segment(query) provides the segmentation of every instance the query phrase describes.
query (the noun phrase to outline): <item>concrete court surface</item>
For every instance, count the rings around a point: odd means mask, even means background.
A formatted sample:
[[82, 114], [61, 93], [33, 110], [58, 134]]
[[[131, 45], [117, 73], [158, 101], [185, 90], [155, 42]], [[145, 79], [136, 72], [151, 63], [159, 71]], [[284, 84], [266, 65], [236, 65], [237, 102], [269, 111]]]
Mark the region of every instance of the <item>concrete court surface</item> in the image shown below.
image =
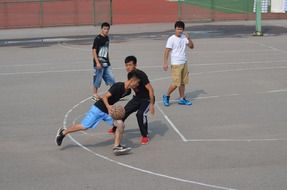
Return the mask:
[[[57, 31], [59, 35], [51, 36], [49, 42], [39, 42], [17, 35], [22, 41], [11, 46], [3, 45], [6, 37], [2, 35], [0, 74], [0, 187], [4, 190], [30, 190], [34, 189], [49, 190], [108, 190], [112, 189], [123, 190], [140, 190], [149, 189], [172, 190], [214, 190], [218, 189], [259, 190], [284, 190], [287, 185], [287, 117], [287, 48], [286, 43], [287, 37], [286, 20], [266, 23], [265, 37], [251, 37], [255, 23], [246, 22], [224, 23], [208, 23], [188, 25], [187, 30], [191, 32], [196, 48], [189, 52], [190, 83], [186, 90], [187, 98], [193, 100], [192, 107], [176, 105], [177, 91], [172, 95], [173, 103], [168, 109], [161, 104], [161, 97], [166, 91], [170, 82], [170, 73], [161, 70], [163, 49], [168, 36], [172, 34], [172, 23], [169, 29], [158, 29], [162, 25], [151, 25], [156, 29], [140, 33], [122, 33], [112, 29], [110, 55], [115, 76], [120, 81], [126, 78], [123, 61], [126, 56], [132, 54], [138, 57], [139, 67], [148, 74], [156, 93], [156, 116], [149, 116], [150, 144], [142, 146], [139, 142], [140, 136], [136, 121], [135, 115], [131, 115], [126, 123], [126, 131], [123, 144], [133, 147], [132, 153], [124, 156], [113, 156], [112, 151], [112, 136], [106, 133], [108, 127], [104, 124], [95, 129], [89, 130], [84, 133], [76, 133], [64, 139], [62, 147], [55, 146], [54, 139], [57, 129], [79, 121], [92, 103], [90, 99], [92, 78], [91, 53], [92, 33], [73, 35], [73, 39], [62, 41], [58, 36], [62, 37], [69, 34]], [[2, 31], [11, 36], [7, 38], [13, 43], [13, 31]], [[27, 36], [37, 29], [22, 29], [28, 31]], [[124, 30], [128, 31], [131, 26], [125, 25]], [[101, 91], [108, 89], [103, 83]], [[120, 30], [122, 26], [114, 26]], [[58, 30], [54, 28], [46, 30]]]

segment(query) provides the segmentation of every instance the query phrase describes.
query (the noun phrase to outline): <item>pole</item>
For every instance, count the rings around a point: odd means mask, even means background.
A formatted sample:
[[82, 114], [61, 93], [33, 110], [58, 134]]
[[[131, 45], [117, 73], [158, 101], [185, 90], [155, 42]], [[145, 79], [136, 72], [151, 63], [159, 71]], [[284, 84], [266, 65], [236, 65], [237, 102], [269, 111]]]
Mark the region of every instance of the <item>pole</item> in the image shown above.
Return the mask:
[[210, 4], [211, 8], [211, 21], [215, 21], [215, 4], [214, 0], [211, 0]]
[[93, 8], [92, 12], [93, 16], [92, 14], [93, 20], [93, 25], [96, 26], [96, 10], [95, 6], [96, 6], [95, 0], [93, 0]]
[[182, 18], [182, 0], [178, 0], [178, 20], [181, 20]]
[[44, 15], [43, 4], [43, 0], [40, 0], [40, 16], [39, 21], [40, 19], [40, 27], [43, 27], [44, 25]]
[[112, 26], [113, 22], [113, 13], [112, 6], [113, 8], [112, 4], [112, 0], [110, 0], [110, 8], [109, 6], [110, 12], [110, 23]]
[[263, 36], [262, 29], [262, 20], [261, 16], [262, 12], [261, 14], [262, 10], [262, 0], [256, 0], [256, 30], [254, 34], [254, 36]]

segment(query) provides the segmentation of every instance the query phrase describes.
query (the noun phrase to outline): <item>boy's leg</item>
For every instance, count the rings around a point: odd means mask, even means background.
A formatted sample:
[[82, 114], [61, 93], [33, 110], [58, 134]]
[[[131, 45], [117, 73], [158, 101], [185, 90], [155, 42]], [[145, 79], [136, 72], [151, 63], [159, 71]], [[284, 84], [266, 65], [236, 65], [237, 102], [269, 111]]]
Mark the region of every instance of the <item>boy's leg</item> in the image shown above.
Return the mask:
[[180, 72], [180, 81], [179, 92], [180, 98], [185, 98], [185, 84], [186, 86], [189, 82], [189, 72], [188, 65], [186, 62], [183, 66], [181, 71]]
[[106, 84], [107, 85], [112, 86], [115, 82], [115, 78], [110, 67], [110, 66], [107, 67], [102, 69], [105, 71], [103, 71], [103, 75], [102, 77]]
[[185, 96], [185, 85], [183, 84], [179, 86], [179, 92], [180, 98], [184, 98]]
[[169, 87], [167, 94], [167, 96], [169, 96], [176, 90], [177, 86], [173, 84], [172, 83]]
[[[121, 120], [124, 122], [130, 114], [131, 114], [139, 109], [140, 103], [136, 98], [132, 98], [125, 106], [124, 108], [125, 110], [125, 115], [123, 119]], [[115, 132], [117, 128], [115, 125], [114, 127], [108, 130], [108, 133], [112, 134], [115, 133]]]
[[139, 99], [138, 99], [134, 97], [125, 105], [124, 110], [125, 108], [125, 115], [123, 119], [121, 120], [125, 121], [128, 117], [131, 114], [136, 111], [140, 108], [140, 103]]
[[179, 88], [180, 99], [179, 99], [178, 103], [182, 105], [192, 105], [192, 102], [186, 99], [185, 96], [185, 84], [186, 86], [189, 82], [189, 74], [188, 67], [187, 63], [185, 63], [183, 68], [181, 78], [181, 84]]
[[93, 99], [96, 100], [97, 100], [101, 97], [98, 94], [98, 88], [100, 88], [103, 75], [103, 70], [104, 72], [103, 68], [101, 69], [97, 69], [95, 68], [93, 79], [93, 87], [94, 85], [93, 92]]
[[118, 120], [114, 122], [114, 125], [117, 129], [115, 133], [114, 143], [114, 147], [116, 147], [120, 145], [121, 143], [122, 138], [124, 131], [124, 122], [120, 120]]
[[69, 127], [63, 131], [63, 135], [67, 135], [67, 134], [75, 132], [80, 131], [86, 130], [82, 124], [76, 124], [74, 125], [73, 125]]
[[56, 137], [56, 141], [55, 139], [57, 145], [60, 146], [61, 146], [62, 142], [64, 138], [67, 134], [79, 131], [86, 130], [83, 126], [82, 124], [74, 124], [76, 125], [72, 125], [66, 129], [62, 128], [58, 129]]
[[172, 83], [169, 87], [168, 91], [166, 95], [163, 95], [163, 103], [165, 106], [169, 106], [170, 104], [169, 102], [170, 96], [176, 89], [176, 88], [180, 86], [180, 78], [181, 74], [180, 74], [182, 69], [180, 68], [183, 66], [179, 65], [172, 65], [171, 67], [171, 71]]
[[147, 114], [149, 110], [149, 105], [151, 103], [147, 100], [143, 100], [145, 101], [142, 101], [139, 109], [136, 115], [137, 116], [137, 120], [140, 130], [142, 137], [141, 141], [143, 145], [148, 143], [148, 125]]
[[114, 123], [114, 124], [117, 128], [114, 139], [114, 143], [113, 152], [117, 155], [125, 154], [129, 152], [131, 149], [130, 147], [126, 147], [121, 145], [121, 141], [123, 136], [124, 130], [124, 122], [121, 120], [116, 120]]
[[80, 124], [71, 125], [71, 126], [66, 129], [62, 128], [59, 129], [56, 136], [56, 144], [60, 147], [64, 138], [67, 134], [79, 131], [86, 130], [90, 128], [94, 128], [97, 127], [97, 126], [101, 120], [103, 120], [104, 113], [95, 106], [93, 104], [90, 109], [82, 120]]

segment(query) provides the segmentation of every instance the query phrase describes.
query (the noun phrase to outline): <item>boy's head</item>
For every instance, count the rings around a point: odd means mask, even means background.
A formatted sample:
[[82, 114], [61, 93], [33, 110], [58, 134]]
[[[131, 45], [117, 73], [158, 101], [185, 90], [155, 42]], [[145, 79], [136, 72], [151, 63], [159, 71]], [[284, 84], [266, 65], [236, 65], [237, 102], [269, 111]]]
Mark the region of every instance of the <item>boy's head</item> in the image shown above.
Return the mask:
[[174, 26], [175, 28], [175, 35], [179, 37], [180, 36], [181, 36], [185, 28], [185, 26], [184, 22], [180, 21], [176, 21]]
[[128, 76], [129, 84], [129, 86], [128, 87], [133, 89], [137, 87], [139, 85], [140, 79], [139, 75], [137, 70], [132, 70], [134, 71], [129, 72], [127, 76]]
[[110, 24], [106, 22], [104, 22], [103, 24], [102, 22], [101, 28], [101, 32], [104, 36], [108, 36], [110, 28]]
[[134, 56], [127, 56], [125, 59], [125, 64], [126, 70], [128, 73], [135, 70], [137, 65], [137, 58]]

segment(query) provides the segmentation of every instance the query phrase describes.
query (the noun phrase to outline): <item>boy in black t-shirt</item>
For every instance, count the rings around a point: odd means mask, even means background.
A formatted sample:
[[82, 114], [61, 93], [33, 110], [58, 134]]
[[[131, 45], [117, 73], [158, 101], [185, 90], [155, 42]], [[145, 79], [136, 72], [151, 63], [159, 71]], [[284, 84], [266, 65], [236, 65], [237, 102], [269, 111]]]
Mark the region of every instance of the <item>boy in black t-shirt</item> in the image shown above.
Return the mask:
[[129, 152], [132, 148], [125, 147], [120, 144], [124, 130], [124, 121], [120, 120], [113, 121], [110, 115], [112, 112], [112, 105], [120, 100], [125, 94], [130, 94], [127, 92], [131, 91], [131, 88], [136, 88], [139, 84], [140, 80], [138, 75], [136, 71], [128, 73], [128, 80], [124, 82], [118, 82], [114, 84], [102, 98], [94, 104], [86, 114], [86, 115], [82, 120], [80, 124], [76, 124], [71, 126], [66, 129], [64, 128], [60, 128], [57, 133], [56, 140], [56, 145], [61, 146], [63, 140], [66, 135], [74, 132], [86, 130], [90, 128], [96, 128], [101, 121], [105, 121], [107, 123], [112, 126], [114, 125], [117, 129], [115, 134], [114, 141], [114, 145], [113, 150], [115, 154], [121, 154]]
[[[137, 60], [135, 56], [128, 56], [125, 60], [125, 66], [128, 73], [134, 72], [135, 71], [137, 72], [140, 79], [140, 81], [139, 85], [135, 88], [132, 89], [135, 93], [135, 94], [131, 100], [126, 104], [125, 109], [125, 117], [123, 118], [123, 122], [132, 113], [137, 111], [136, 118], [137, 116], [137, 121], [139, 126], [142, 137], [141, 138], [141, 144], [148, 144], [149, 140], [148, 135], [148, 128], [147, 113], [150, 109], [150, 111], [153, 115], [155, 111], [154, 106], [155, 100], [154, 91], [152, 85], [151, 85], [147, 75], [142, 71], [136, 68], [137, 64]], [[112, 133], [116, 131], [116, 127], [113, 127], [107, 132]]]
[[97, 38], [94, 39], [93, 48], [92, 46], [93, 60], [94, 71], [93, 82], [94, 89], [93, 96], [93, 100], [96, 101], [101, 97], [98, 94], [98, 88], [100, 88], [102, 79], [105, 81], [106, 85], [113, 85], [115, 82], [114, 76], [110, 68], [111, 64], [110, 65], [109, 54], [109, 38], [108, 34], [109, 34], [110, 27], [109, 23], [104, 22], [106, 23], [102, 23], [101, 28], [101, 33], [95, 37]]

